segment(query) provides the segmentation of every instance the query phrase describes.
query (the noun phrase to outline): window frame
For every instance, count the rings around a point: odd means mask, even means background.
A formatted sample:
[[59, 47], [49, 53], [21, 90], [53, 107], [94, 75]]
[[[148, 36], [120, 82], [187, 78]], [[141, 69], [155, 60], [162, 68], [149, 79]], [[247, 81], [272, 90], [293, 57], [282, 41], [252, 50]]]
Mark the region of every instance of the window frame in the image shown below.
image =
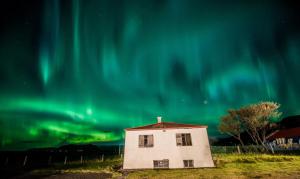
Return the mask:
[[191, 133], [176, 133], [176, 145], [179, 146], [192, 146], [192, 140]]
[[156, 169], [168, 169], [169, 167], [169, 159], [164, 159], [162, 160], [153, 160], [153, 168]]
[[149, 148], [154, 147], [154, 138], [153, 134], [147, 134], [145, 135], [139, 135], [138, 140], [138, 147], [141, 148]]
[[[194, 160], [188, 159], [190, 160], [183, 160], [183, 164], [184, 168], [194, 168]], [[187, 164], [187, 165], [186, 166], [186, 164]]]

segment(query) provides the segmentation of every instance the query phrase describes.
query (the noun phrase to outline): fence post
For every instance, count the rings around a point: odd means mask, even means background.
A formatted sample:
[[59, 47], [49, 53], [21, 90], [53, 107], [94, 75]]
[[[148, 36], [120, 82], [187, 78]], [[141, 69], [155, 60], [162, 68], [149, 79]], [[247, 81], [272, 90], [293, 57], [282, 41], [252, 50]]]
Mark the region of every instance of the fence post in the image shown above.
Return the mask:
[[23, 162], [23, 166], [25, 166], [27, 162], [27, 155], [26, 155]]
[[67, 156], [65, 156], [64, 165], [66, 165], [67, 161]]
[[104, 154], [102, 154], [101, 160], [103, 163], [104, 159]]
[[240, 155], [241, 153], [240, 148], [238, 144], [237, 146], [237, 150]]
[[272, 144], [269, 144], [270, 148], [271, 148], [272, 154], [274, 154], [274, 150]]

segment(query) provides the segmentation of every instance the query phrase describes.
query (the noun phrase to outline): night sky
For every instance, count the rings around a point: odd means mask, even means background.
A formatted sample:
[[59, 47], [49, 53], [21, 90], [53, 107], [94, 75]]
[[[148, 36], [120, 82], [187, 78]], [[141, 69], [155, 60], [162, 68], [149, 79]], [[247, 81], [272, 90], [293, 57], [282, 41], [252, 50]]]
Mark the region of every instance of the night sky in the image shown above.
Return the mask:
[[162, 116], [164, 121], [209, 125], [209, 137], [220, 136], [217, 127], [220, 117], [226, 113], [227, 109], [267, 100], [278, 102], [282, 105], [280, 109], [284, 116], [300, 114], [300, 6], [292, 1], [241, 1], [161, 0], [68, 0], [64, 1], [54, 0], [20, 1], [8, 0], [0, 5], [0, 13], [0, 150], [25, 149], [36, 147], [50, 147], [73, 143], [121, 143], [124, 136], [122, 129], [156, 122], [156, 116]]

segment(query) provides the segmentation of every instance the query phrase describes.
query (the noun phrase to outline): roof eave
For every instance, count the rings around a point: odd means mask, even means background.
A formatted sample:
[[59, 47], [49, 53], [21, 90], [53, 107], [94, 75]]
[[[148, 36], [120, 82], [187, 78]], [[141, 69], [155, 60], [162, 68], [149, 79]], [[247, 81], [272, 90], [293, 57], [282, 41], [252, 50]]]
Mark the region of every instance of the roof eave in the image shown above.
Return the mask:
[[173, 128], [171, 127], [167, 128], [169, 127], [165, 128], [146, 128], [142, 129], [136, 128], [127, 128], [123, 130], [127, 131], [136, 131], [151, 130], [162, 130], [177, 129], [187, 129], [202, 128], [208, 128], [208, 126], [194, 126], [192, 127], [173, 127]]

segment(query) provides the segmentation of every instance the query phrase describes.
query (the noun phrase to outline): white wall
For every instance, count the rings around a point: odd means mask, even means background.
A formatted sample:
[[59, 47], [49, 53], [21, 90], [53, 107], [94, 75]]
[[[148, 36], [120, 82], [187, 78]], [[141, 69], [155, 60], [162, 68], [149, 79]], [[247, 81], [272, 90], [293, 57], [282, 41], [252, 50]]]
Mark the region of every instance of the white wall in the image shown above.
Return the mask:
[[[123, 169], [132, 169], [153, 168], [153, 160], [158, 160], [169, 159], [169, 168], [184, 168], [183, 160], [194, 160], [194, 168], [203, 167], [214, 167], [212, 159], [211, 154], [206, 128], [191, 128], [189, 129], [176, 129], [154, 130], [144, 130], [126, 131], [125, 136], [125, 145], [124, 158]], [[192, 142], [192, 146], [176, 146], [176, 133], [191, 133]], [[154, 138], [154, 147], [146, 148], [138, 148], [138, 141], [139, 135], [150, 135], [153, 134]]]

